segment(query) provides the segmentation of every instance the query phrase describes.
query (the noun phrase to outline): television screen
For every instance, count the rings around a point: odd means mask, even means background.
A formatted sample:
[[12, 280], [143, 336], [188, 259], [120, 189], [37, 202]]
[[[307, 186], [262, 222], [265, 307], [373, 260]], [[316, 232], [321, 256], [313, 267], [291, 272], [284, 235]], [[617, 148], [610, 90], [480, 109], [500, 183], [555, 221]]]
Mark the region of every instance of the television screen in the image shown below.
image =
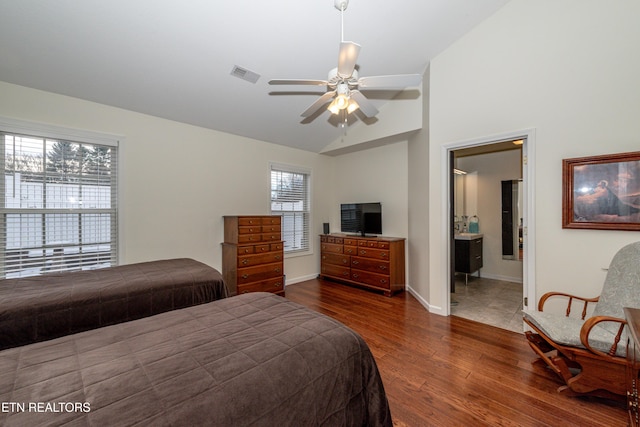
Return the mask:
[[375, 235], [382, 234], [382, 212], [381, 203], [363, 203], [341, 204], [341, 231], [345, 233], [355, 233], [362, 236], [368, 235]]

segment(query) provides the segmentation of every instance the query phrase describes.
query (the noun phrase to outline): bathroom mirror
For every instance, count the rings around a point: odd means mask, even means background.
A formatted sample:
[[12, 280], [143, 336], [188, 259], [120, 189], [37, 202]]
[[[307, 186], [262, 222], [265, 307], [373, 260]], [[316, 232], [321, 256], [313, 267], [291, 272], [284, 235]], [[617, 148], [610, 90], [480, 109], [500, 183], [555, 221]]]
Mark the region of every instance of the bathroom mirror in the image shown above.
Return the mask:
[[501, 182], [502, 188], [501, 196], [502, 204], [502, 258], [508, 260], [522, 260], [522, 246], [523, 242], [522, 235], [522, 179], [517, 180], [505, 180]]

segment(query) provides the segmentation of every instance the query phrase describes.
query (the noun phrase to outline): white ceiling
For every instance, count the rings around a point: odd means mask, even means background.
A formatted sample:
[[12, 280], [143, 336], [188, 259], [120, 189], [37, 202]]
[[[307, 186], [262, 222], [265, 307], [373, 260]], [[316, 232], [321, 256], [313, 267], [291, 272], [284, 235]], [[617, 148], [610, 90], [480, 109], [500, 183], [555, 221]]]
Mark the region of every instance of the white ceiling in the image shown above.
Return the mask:
[[[327, 72], [336, 65], [341, 32], [341, 17], [332, 0], [54, 0], [1, 0], [0, 5], [0, 81], [66, 95], [147, 114], [318, 153], [341, 133], [326, 111], [307, 124], [299, 115], [323, 93], [324, 87], [302, 86], [269, 86], [269, 79], [326, 79]], [[362, 45], [358, 61], [360, 76], [423, 73], [432, 58], [505, 4], [508, 0], [352, 0], [344, 14], [344, 39]], [[255, 85], [230, 75], [234, 64], [261, 75]], [[379, 95], [373, 102], [378, 108], [391, 100]], [[302, 91], [314, 93], [283, 95], [270, 92]]]

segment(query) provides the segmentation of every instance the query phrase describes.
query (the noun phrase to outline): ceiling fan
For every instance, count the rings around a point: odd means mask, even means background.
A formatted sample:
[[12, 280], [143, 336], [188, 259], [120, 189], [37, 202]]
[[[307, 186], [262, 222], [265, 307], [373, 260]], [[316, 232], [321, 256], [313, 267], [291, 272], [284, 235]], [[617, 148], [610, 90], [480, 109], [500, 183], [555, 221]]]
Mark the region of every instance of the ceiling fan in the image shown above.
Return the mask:
[[378, 113], [378, 109], [365, 96], [359, 89], [393, 89], [402, 90], [407, 87], [419, 86], [423, 77], [419, 74], [388, 75], [367, 77], [359, 77], [356, 63], [361, 45], [350, 41], [344, 41], [344, 26], [343, 15], [350, 0], [334, 0], [334, 5], [341, 13], [341, 40], [337, 67], [329, 71], [327, 80], [291, 79], [275, 79], [267, 82], [271, 85], [302, 85], [327, 86], [327, 91], [305, 110], [301, 113], [301, 117], [310, 117], [328, 103], [327, 109], [333, 114], [342, 114], [345, 122], [347, 115], [359, 109], [366, 117], [373, 117]]

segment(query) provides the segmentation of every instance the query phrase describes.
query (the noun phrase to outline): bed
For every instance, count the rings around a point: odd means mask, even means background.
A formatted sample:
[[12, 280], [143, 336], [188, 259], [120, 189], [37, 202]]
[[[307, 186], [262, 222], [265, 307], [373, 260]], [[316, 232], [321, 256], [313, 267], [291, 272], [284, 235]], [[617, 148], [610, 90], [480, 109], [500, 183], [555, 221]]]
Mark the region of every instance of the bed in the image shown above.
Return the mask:
[[0, 349], [4, 349], [50, 339], [70, 334], [216, 300], [227, 296], [227, 291], [221, 275], [217, 270], [193, 259], [181, 258], [131, 264], [87, 271], [55, 273], [23, 278], [0, 280]]
[[11, 403], [0, 414], [0, 425], [39, 425], [43, 424], [96, 425], [319, 426], [392, 426], [392, 421], [382, 382], [375, 362], [367, 345], [358, 334], [335, 320], [272, 293], [249, 293], [225, 299], [25, 346], [0, 351], [0, 402]]

